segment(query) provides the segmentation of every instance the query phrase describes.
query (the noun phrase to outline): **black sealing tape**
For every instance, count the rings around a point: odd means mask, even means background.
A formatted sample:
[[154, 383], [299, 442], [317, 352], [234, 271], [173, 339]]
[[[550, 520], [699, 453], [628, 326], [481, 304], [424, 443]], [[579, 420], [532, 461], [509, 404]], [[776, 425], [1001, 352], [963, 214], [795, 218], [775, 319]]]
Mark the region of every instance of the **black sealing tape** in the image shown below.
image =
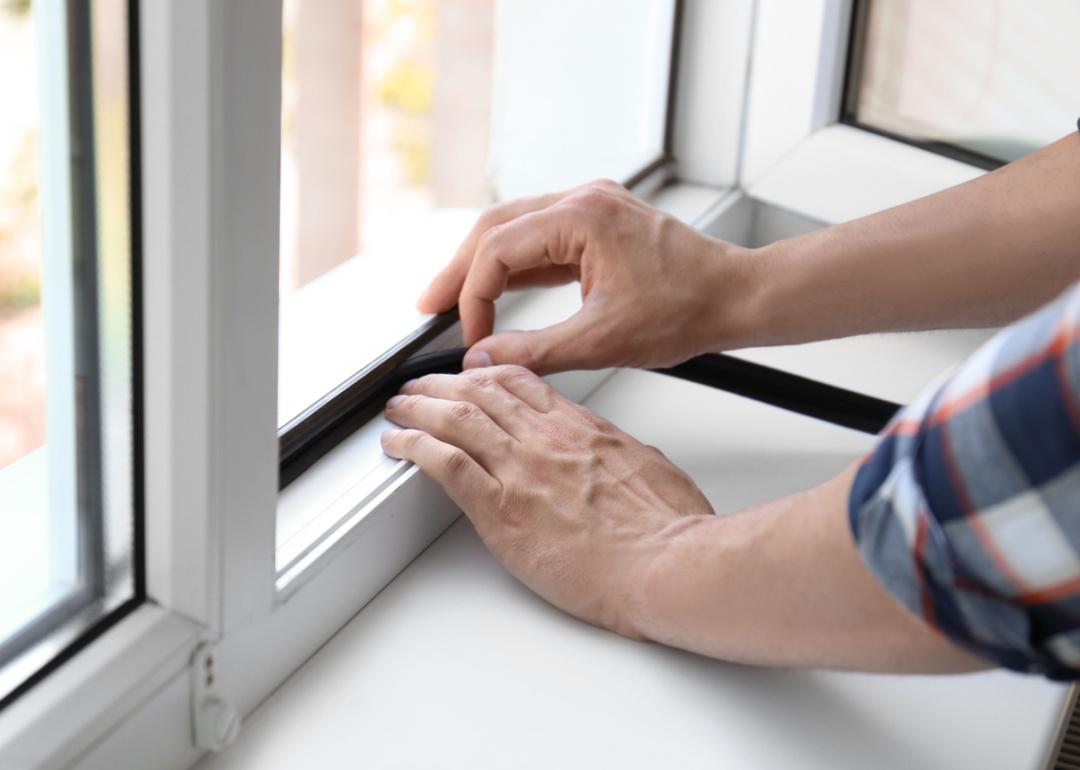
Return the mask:
[[[699, 356], [673, 367], [649, 370], [658, 373], [701, 384], [844, 427], [868, 433], [878, 433], [902, 406], [898, 404], [741, 359], [730, 355], [713, 353]], [[355, 407], [333, 426], [281, 460], [279, 487], [284, 488], [331, 449], [383, 410], [387, 400], [397, 393], [405, 382], [431, 373], [460, 373], [465, 347], [418, 355], [408, 359], [364, 393]]]

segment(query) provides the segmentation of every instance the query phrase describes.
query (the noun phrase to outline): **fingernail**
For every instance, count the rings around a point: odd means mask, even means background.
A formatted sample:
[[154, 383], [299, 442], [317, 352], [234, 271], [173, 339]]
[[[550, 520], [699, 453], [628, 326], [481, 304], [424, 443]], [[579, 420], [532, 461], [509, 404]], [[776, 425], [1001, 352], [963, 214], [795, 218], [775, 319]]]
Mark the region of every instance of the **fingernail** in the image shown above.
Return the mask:
[[467, 353], [463, 360], [463, 366], [465, 369], [486, 367], [493, 365], [492, 357], [487, 352], [474, 350]]
[[388, 409], [394, 408], [398, 406], [401, 402], [405, 400], [405, 397], [401, 395], [396, 395], [388, 400], [386, 407]]
[[401, 431], [397, 429], [388, 429], [383, 431], [380, 437], [381, 443], [384, 448], [388, 445], [393, 438]]
[[416, 383], [416, 379], [410, 379], [404, 383], [401, 387], [399, 391], [401, 393], [407, 393], [412, 387]]

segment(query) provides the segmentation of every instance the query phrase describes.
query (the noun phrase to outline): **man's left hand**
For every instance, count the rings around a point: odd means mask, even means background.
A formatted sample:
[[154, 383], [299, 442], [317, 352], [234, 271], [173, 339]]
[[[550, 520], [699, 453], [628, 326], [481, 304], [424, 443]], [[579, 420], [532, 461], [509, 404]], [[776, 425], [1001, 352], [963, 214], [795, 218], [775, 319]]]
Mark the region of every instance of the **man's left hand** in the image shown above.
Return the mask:
[[674, 536], [698, 523], [712, 519], [712, 506], [689, 478], [669, 462], [659, 450], [645, 446], [610, 423], [564, 397], [531, 372], [517, 366], [496, 366], [454, 375], [431, 374], [409, 383], [387, 405], [386, 416], [403, 429], [384, 432], [382, 443], [387, 455], [411, 460], [441, 485], [472, 521], [485, 545], [516, 577], [549, 602], [579, 618], [633, 638], [644, 638], [643, 593], [650, 566]]

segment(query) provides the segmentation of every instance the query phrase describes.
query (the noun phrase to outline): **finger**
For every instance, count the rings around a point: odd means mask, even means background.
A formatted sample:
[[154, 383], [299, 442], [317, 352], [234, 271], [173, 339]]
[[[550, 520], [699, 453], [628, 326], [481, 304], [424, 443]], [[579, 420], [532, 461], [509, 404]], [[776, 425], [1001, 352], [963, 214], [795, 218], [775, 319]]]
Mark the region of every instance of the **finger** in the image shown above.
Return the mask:
[[516, 440], [493, 421], [478, 404], [467, 401], [456, 401], [419, 395], [398, 395], [387, 402], [386, 415], [389, 420], [402, 427], [419, 429], [442, 441], [463, 449], [491, 474], [509, 457]]
[[535, 331], [508, 331], [484, 338], [467, 351], [463, 361], [464, 368], [508, 364], [524, 367], [536, 374], [543, 375], [576, 369], [600, 368], [611, 365], [610, 352], [607, 348], [611, 341], [605, 341], [599, 329], [598, 312], [587, 302], [577, 313], [560, 323]]
[[544, 267], [527, 269], [509, 273], [507, 285], [507, 290], [516, 290], [534, 287], [551, 287], [563, 285], [580, 279], [580, 268], [576, 265], [553, 265]]
[[501, 490], [501, 484], [488, 473], [464, 450], [441, 441], [421, 431], [409, 429], [403, 430], [392, 429], [384, 432], [381, 437], [381, 443], [384, 451], [388, 456], [411, 461], [443, 488], [459, 507], [463, 509], [471, 518], [489, 509]]
[[530, 413], [535, 418], [535, 410], [526, 402], [514, 395], [499, 383], [498, 369], [474, 369], [458, 375], [442, 374], [431, 374], [406, 383], [400, 391], [406, 395], [423, 395], [431, 398], [455, 401], [467, 401], [476, 404], [503, 430], [520, 440], [528, 433]]
[[507, 365], [491, 367], [487, 369], [504, 389], [539, 413], [548, 413], [556, 406], [559, 400], [565, 400], [558, 392], [533, 372], [520, 366]]
[[506, 288], [509, 275], [515, 271], [559, 265], [579, 264], [591, 222], [578, 207], [556, 205], [523, 215], [504, 225], [487, 231], [479, 244], [458, 298], [462, 329], [466, 344], [471, 345], [492, 333], [495, 312], [494, 303]]
[[473, 260], [478, 242], [487, 230], [510, 221], [521, 215], [548, 207], [565, 197], [569, 190], [545, 195], [511, 201], [493, 206], [481, 214], [451, 260], [436, 276], [417, 301], [417, 307], [421, 312], [430, 313], [444, 312], [457, 303], [461, 289]]

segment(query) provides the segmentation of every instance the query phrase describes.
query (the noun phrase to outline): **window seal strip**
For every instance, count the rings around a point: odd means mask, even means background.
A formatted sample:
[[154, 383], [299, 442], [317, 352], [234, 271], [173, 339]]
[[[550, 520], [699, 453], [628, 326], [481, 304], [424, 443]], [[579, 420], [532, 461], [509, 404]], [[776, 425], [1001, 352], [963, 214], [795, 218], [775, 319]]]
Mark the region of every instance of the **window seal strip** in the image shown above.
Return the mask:
[[[860, 432], [875, 434], [881, 431], [901, 408], [899, 404], [721, 353], [711, 353], [698, 356], [673, 367], [652, 369], [650, 371], [697, 383]], [[283, 464], [280, 485], [284, 488], [333, 447], [384, 409], [386, 401], [395, 394], [406, 381], [432, 373], [460, 373], [466, 348], [454, 348], [401, 360], [376, 382], [369, 381], [363, 395], [337, 425], [315, 437], [314, 441]]]

